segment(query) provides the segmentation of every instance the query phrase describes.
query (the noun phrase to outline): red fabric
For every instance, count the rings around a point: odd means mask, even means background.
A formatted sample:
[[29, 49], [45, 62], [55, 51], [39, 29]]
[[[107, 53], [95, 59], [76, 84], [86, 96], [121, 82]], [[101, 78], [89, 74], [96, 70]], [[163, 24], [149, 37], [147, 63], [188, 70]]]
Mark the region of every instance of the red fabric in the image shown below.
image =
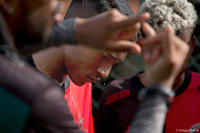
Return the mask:
[[170, 107], [169, 111], [167, 115], [165, 129], [166, 129], [166, 133], [185, 133], [194, 132], [194, 129], [191, 128], [197, 125], [195, 129], [196, 132], [199, 132], [197, 131], [200, 127], [200, 84], [200, 74], [194, 73], [192, 73], [192, 78], [190, 83], [187, 89], [180, 95], [176, 97]]
[[118, 92], [114, 93], [111, 95], [107, 97], [106, 102], [105, 104], [108, 105], [117, 101], [121, 99], [123, 99], [131, 95], [131, 94], [130, 90], [129, 90], [125, 89], [127, 90], [122, 90]]
[[92, 87], [91, 83], [86, 83], [86, 84], [82, 86], [78, 86], [74, 84], [74, 83], [70, 81], [70, 85], [69, 86], [65, 92], [65, 98], [71, 111], [72, 115], [73, 116], [76, 123], [87, 133], [94, 133], [93, 121], [92, 110]]

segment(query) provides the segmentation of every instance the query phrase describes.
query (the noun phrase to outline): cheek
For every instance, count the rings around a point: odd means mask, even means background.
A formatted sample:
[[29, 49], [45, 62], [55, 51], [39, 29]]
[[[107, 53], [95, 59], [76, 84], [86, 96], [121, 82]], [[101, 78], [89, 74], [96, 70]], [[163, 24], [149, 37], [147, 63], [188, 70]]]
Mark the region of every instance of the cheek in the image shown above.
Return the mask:
[[87, 73], [92, 73], [96, 72], [99, 67], [100, 67], [101, 63], [101, 61], [97, 62], [99, 61], [95, 61], [91, 63], [86, 65], [84, 71]]
[[84, 63], [84, 66], [86, 70], [91, 71], [92, 69], [92, 71], [97, 69], [103, 62], [105, 62], [101, 56], [96, 56], [95, 58], [95, 56], [89, 60], [86, 60], [88, 61]]

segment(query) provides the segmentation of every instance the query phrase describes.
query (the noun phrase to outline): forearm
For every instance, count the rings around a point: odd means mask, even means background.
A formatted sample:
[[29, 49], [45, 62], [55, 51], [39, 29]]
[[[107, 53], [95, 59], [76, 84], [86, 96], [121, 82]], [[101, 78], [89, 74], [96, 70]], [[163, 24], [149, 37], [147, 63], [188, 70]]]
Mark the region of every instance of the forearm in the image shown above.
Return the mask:
[[[133, 122], [129, 131], [129, 133], [162, 133], [163, 129], [163, 126], [165, 122], [165, 117], [168, 110], [168, 106], [169, 102], [167, 102], [165, 98], [163, 98], [162, 94], [157, 93], [157, 94], [149, 96], [148, 96], [144, 99], [142, 103], [139, 107]], [[170, 90], [169, 90], [169, 94], [170, 92], [173, 96], [173, 92]], [[165, 89], [169, 89], [170, 88], [167, 88]], [[173, 97], [172, 95], [171, 97]]]

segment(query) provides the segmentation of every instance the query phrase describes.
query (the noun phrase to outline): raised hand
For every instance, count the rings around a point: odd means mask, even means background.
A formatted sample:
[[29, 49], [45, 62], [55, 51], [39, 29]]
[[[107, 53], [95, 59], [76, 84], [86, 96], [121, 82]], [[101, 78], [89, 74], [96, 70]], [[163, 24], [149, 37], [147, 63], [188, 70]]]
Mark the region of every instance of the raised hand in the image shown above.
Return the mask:
[[85, 19], [77, 18], [76, 23], [76, 40], [80, 43], [85, 45], [91, 47], [104, 50], [117, 52], [121, 51], [126, 52], [132, 52], [139, 53], [141, 52], [141, 48], [136, 42], [130, 41], [128, 40], [131, 40], [136, 37], [137, 33], [140, 28], [140, 23], [143, 22], [149, 18], [149, 14], [145, 13], [141, 15], [133, 17], [128, 17], [121, 14], [118, 10], [114, 9], [112, 10], [93, 17], [91, 18]]
[[146, 23], [143, 26], [143, 30], [145, 34], [147, 37], [146, 39], [142, 41], [143, 46], [145, 47], [144, 58], [147, 63], [151, 67], [147, 67], [146, 76], [146, 78], [148, 85], [157, 84], [163, 84], [172, 87], [175, 78], [180, 71], [183, 66], [184, 62], [186, 59], [189, 52], [189, 46], [183, 41], [174, 34], [174, 30], [170, 27], [168, 27], [162, 32], [156, 35], [152, 28]]

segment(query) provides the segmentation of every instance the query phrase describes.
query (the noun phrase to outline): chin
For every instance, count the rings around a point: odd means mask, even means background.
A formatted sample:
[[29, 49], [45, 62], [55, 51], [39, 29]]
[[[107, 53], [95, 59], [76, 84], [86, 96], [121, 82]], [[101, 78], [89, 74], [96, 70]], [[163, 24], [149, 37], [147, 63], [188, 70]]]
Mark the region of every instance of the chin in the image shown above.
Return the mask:
[[85, 84], [86, 82], [74, 80], [71, 81], [78, 86], [81, 86]]

